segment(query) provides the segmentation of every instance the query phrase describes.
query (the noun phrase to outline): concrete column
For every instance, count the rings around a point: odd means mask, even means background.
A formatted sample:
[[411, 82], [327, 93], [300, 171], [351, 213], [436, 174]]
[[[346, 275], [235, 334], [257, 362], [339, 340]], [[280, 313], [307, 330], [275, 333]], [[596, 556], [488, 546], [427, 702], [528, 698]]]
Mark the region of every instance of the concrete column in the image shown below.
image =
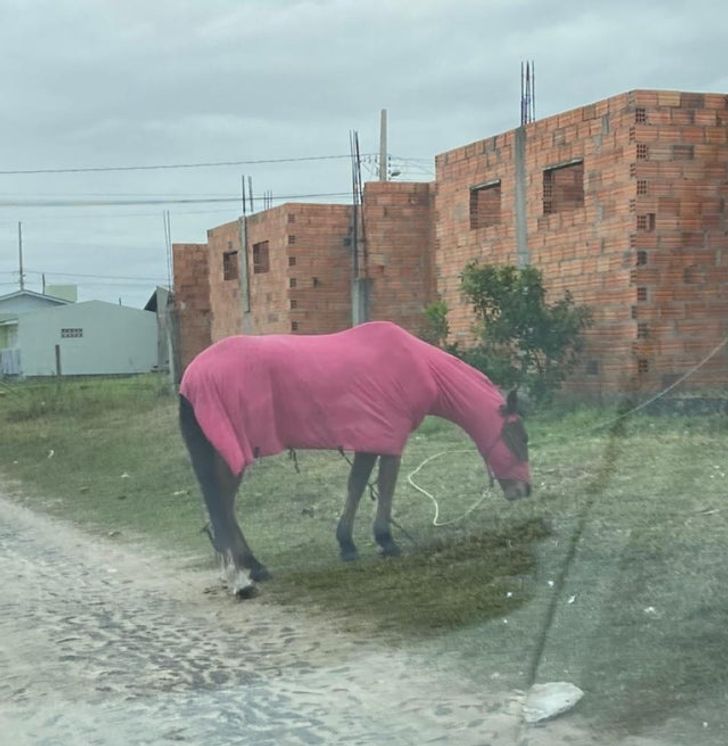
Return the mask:
[[530, 258], [528, 246], [527, 211], [527, 183], [525, 159], [526, 155], [526, 128], [522, 126], [515, 130], [515, 145], [514, 149], [515, 169], [515, 201], [516, 233], [517, 265], [520, 269], [530, 264]]

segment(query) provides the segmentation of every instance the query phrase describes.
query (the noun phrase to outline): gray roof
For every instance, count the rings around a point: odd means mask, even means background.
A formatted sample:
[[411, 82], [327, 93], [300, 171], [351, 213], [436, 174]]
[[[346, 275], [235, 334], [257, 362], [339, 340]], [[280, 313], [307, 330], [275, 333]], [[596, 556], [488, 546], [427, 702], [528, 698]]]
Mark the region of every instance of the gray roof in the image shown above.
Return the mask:
[[28, 296], [51, 301], [60, 304], [68, 304], [72, 302], [66, 299], [36, 292], [31, 290], [24, 289], [22, 290], [18, 290], [11, 293], [0, 296], [0, 301], [7, 300], [23, 296]]

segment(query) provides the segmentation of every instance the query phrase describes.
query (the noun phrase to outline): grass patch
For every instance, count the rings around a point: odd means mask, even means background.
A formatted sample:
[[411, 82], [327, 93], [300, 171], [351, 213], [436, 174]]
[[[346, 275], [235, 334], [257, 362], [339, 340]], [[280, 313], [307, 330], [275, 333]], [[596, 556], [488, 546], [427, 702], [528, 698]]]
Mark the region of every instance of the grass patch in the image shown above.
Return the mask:
[[[510, 505], [495, 490], [465, 521], [443, 529], [432, 526], [434, 505], [406, 484], [406, 475], [434, 452], [454, 451], [426, 465], [417, 475], [418, 482], [437, 497], [444, 522], [462, 514], [479, 499], [485, 480], [482, 464], [463, 432], [440, 420], [428, 418], [409, 441], [395, 500], [395, 515], [416, 543], [394, 532], [406, 553], [396, 561], [378, 559], [371, 535], [372, 503], [364, 497], [354, 533], [363, 560], [351, 565], [340, 564], [333, 530], [343, 503], [348, 466], [336, 452], [299, 452], [300, 475], [286, 455], [263, 460], [246, 475], [238, 502], [240, 521], [257, 555], [275, 574], [263, 597], [270, 602], [320, 610], [337, 619], [342, 628], [392, 644], [405, 639], [431, 655], [434, 665], [453, 666], [463, 675], [486, 682], [496, 675], [505, 686], [524, 686], [571, 542], [585, 510], [589, 512], [540, 660], [539, 680], [569, 679], [588, 691], [580, 711], [611, 732], [642, 733], [682, 715], [698, 729], [679, 733], [684, 742], [709, 743], [701, 721], [728, 729], [724, 700], [728, 654], [725, 547], [728, 539], [728, 518], [725, 453], [728, 440], [728, 417], [633, 417], [614, 427], [600, 427], [615, 417], [618, 410], [575, 407], [529, 418], [536, 497]], [[101, 533], [112, 531], [208, 562], [210, 547], [199, 531], [204, 519], [197, 487], [177, 430], [176, 401], [160, 378], [67, 381], [3, 386], [0, 401], [0, 472], [23, 486], [19, 499]]]

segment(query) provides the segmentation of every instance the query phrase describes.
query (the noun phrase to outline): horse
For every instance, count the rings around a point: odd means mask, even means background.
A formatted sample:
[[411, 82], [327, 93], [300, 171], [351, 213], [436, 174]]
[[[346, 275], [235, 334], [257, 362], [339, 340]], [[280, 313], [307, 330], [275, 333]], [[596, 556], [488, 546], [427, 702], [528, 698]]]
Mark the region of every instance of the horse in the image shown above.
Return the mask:
[[378, 459], [378, 499], [373, 533], [382, 556], [396, 556], [401, 552], [390, 531], [392, 503], [402, 453], [409, 436], [429, 414], [457, 423], [472, 438], [490, 473], [499, 483], [506, 499], [513, 500], [531, 495], [527, 434], [519, 415], [517, 394], [514, 389], [505, 397], [486, 375], [452, 355], [417, 338], [394, 323], [377, 321], [362, 324], [341, 332], [316, 335], [232, 335], [213, 344], [196, 356], [186, 368], [180, 386], [180, 427], [208, 513], [211, 542], [223, 560], [229, 590], [241, 599], [255, 594], [256, 584], [271, 577], [266, 567], [254, 557], [235, 516], [235, 499], [244, 472], [256, 459], [294, 449], [354, 451], [344, 507], [335, 532], [342, 560], [351, 561], [359, 557], [352, 535], [357, 508]]

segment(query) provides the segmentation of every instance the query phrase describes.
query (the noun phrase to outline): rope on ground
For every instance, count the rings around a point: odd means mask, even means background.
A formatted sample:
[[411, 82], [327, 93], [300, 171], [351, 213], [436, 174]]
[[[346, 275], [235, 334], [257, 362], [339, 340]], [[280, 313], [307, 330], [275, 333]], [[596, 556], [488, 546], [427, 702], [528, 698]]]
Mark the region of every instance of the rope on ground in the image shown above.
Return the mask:
[[[585, 429], [575, 435], [586, 434], [613, 425], [642, 410], [663, 397], [693, 375], [720, 351], [728, 342], [728, 336], [717, 345], [696, 365], [671, 384], [644, 402], [621, 413], [616, 417]], [[438, 501], [432, 494], [414, 482], [413, 477], [429, 462], [446, 455], [462, 452], [470, 452], [470, 449], [456, 449], [437, 453], [423, 460], [407, 477], [408, 483], [416, 490], [430, 499], [434, 503], [435, 513], [432, 525], [439, 527], [452, 525], [462, 520], [472, 513], [487, 498], [487, 491], [484, 490], [482, 497], [460, 516], [451, 520], [444, 522], [439, 521], [440, 510]]]
[[433, 526], [442, 527], [454, 524], [462, 520], [479, 507], [484, 501], [488, 495], [488, 491], [485, 488], [480, 498], [463, 513], [459, 516], [453, 519], [442, 522], [439, 521], [440, 510], [438, 501], [433, 495], [415, 482], [413, 478], [425, 465], [434, 460], [443, 456], [455, 453], [472, 453], [472, 449], [458, 449], [454, 450], [441, 451], [427, 458], [423, 461], [411, 472], [407, 476], [408, 483], [416, 490], [427, 497], [434, 503], [435, 513], [432, 523]]

